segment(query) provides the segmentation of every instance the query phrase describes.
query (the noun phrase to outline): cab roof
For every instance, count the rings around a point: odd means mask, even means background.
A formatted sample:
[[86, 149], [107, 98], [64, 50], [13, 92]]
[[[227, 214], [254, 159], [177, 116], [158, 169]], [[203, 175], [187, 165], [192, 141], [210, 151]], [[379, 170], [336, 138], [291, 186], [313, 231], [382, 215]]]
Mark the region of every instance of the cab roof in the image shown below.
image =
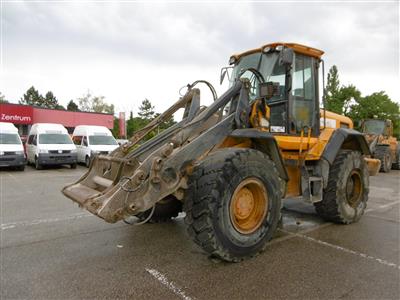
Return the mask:
[[266, 44], [258, 48], [252, 49], [244, 52], [231, 55], [237, 59], [238, 59], [244, 56], [255, 53], [260, 52], [265, 48], [268, 47], [273, 47], [282, 46], [286, 47], [291, 48], [297, 53], [303, 54], [309, 56], [320, 59], [321, 57], [324, 53], [324, 51], [304, 45], [295, 43], [275, 42], [276, 43], [272, 43]]

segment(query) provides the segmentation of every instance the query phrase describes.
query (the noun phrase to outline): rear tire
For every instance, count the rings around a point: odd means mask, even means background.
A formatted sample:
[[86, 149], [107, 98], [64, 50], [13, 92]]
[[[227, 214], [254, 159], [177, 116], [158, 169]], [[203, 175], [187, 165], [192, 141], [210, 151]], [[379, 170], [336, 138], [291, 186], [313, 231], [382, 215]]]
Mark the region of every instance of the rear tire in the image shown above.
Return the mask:
[[380, 160], [381, 162], [380, 172], [382, 172], [386, 173], [390, 172], [392, 165], [392, 159], [389, 146], [380, 146], [378, 145], [374, 153], [374, 157]]
[[268, 241], [272, 238], [277, 228], [281, 214], [281, 198], [280, 179], [274, 164], [267, 155], [259, 151], [251, 149], [244, 149], [228, 148], [216, 152], [208, 156], [200, 165], [196, 166], [189, 180], [189, 186], [184, 201], [185, 221], [189, 236], [206, 252], [225, 261], [237, 262], [249, 257], [256, 255], [264, 250]]
[[[169, 196], [156, 203], [152, 217], [146, 223], [157, 223], [168, 222], [173, 218], [178, 216], [178, 215], [182, 210], [182, 202], [177, 199], [173, 196]], [[146, 211], [137, 215], [138, 218], [142, 221], [148, 218], [149, 214], [150, 214], [152, 209]]]
[[327, 187], [324, 192], [322, 201], [314, 203], [315, 209], [320, 216], [326, 220], [337, 223], [348, 224], [358, 221], [363, 214], [367, 205], [369, 188], [369, 176], [368, 169], [363, 157], [360, 152], [348, 150], [341, 150], [330, 168]]

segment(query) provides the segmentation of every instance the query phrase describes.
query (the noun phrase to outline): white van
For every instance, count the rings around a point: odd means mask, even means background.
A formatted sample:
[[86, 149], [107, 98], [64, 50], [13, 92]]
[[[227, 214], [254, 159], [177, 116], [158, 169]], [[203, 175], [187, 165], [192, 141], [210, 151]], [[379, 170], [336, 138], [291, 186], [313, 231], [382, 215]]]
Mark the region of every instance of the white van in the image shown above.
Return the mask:
[[26, 161], [23, 145], [21, 141], [20, 137], [18, 133], [18, 129], [11, 123], [0, 122], [0, 167], [15, 167], [19, 170], [23, 171], [25, 167]]
[[84, 164], [89, 167], [92, 157], [97, 154], [101, 154], [103, 155], [108, 154], [114, 150], [119, 146], [116, 140], [112, 135], [111, 131], [107, 128], [103, 126], [98, 126], [80, 125], [75, 128], [72, 139], [75, 144], [77, 148], [77, 156], [78, 162], [86, 163]]
[[69, 164], [72, 168], [76, 168], [77, 160], [77, 150], [65, 127], [60, 124], [46, 123], [37, 123], [32, 125], [26, 145], [27, 158], [28, 162], [35, 165], [36, 169], [40, 169], [45, 165], [56, 165]]

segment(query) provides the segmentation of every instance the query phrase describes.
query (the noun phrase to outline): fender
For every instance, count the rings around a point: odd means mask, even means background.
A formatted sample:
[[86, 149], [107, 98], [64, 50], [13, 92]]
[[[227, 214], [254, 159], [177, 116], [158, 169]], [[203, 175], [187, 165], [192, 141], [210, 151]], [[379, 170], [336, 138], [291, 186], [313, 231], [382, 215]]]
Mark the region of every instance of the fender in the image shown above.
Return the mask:
[[283, 159], [280, 153], [278, 145], [274, 136], [270, 133], [251, 128], [247, 128], [245, 129], [237, 129], [232, 132], [229, 136], [235, 138], [247, 138], [251, 139], [253, 143], [257, 146], [258, 150], [268, 154], [275, 164], [280, 176], [283, 180], [288, 181], [289, 179], [284, 163]]
[[325, 159], [331, 166], [335, 159], [339, 151], [339, 150], [343, 149], [358, 150], [364, 155], [371, 155], [371, 153], [367, 142], [363, 134], [357, 131], [352, 129], [342, 128], [338, 128], [333, 134], [326, 145], [321, 158]]

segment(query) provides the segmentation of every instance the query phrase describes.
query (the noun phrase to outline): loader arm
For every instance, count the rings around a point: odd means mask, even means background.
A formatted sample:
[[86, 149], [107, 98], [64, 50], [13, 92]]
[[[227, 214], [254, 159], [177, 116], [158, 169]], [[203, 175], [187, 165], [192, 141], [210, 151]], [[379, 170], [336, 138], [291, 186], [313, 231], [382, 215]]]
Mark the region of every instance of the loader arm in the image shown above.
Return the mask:
[[[209, 152], [243, 122], [246, 123], [245, 112], [249, 102], [248, 93], [248, 85], [239, 80], [207, 108], [200, 112], [200, 93], [198, 89], [191, 89], [178, 101], [144, 128], [134, 134], [128, 143], [116, 149], [108, 156], [99, 155], [95, 157], [89, 169], [76, 183], [66, 186], [62, 191], [64, 195], [76, 202], [84, 208], [108, 222], [113, 223], [152, 208], [159, 201], [172, 193], [177, 199], [182, 199], [186, 187], [187, 176], [194, 163]], [[147, 134], [156, 128], [159, 124], [168, 119], [180, 108], [185, 108], [184, 119], [140, 146], [139, 143]], [[230, 113], [223, 117], [223, 108], [231, 101]]]

